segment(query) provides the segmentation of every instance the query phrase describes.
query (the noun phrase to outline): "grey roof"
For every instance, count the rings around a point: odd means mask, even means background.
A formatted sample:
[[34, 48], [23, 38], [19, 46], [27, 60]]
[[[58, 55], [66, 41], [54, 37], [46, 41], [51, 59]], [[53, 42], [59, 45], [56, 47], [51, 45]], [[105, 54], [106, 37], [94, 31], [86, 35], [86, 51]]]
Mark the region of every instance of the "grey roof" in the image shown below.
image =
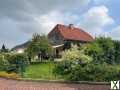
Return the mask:
[[24, 43], [16, 46], [11, 49], [13, 50], [20, 49], [21, 48], [25, 48], [29, 45], [30, 41], [28, 41]]

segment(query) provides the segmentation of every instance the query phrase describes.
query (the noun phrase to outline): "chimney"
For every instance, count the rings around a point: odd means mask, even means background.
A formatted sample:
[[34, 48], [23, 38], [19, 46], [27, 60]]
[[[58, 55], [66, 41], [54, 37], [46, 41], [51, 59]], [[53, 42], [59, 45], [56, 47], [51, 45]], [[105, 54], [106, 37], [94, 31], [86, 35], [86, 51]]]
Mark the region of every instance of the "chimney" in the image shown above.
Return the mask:
[[73, 24], [69, 24], [69, 28], [72, 29], [74, 28], [74, 25]]

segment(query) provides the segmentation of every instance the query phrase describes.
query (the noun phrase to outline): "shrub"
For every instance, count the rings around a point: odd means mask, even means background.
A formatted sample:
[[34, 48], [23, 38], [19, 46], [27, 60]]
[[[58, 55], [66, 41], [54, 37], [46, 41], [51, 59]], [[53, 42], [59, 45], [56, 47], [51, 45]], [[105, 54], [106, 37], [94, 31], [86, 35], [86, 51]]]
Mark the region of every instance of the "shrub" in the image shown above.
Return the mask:
[[120, 64], [120, 41], [115, 40], [113, 41], [114, 45], [114, 51], [115, 51], [114, 55], [115, 59], [115, 63]]
[[59, 63], [58, 64], [55, 68], [54, 71], [55, 74], [61, 75], [64, 79], [72, 81], [104, 81], [119, 80], [120, 78], [120, 70], [119, 66], [113, 66], [105, 63], [101, 64], [90, 64], [92, 63], [82, 66], [84, 65], [76, 64], [71, 62], [65, 61], [63, 61]]
[[[93, 58], [93, 62], [98, 62], [96, 63], [100, 62], [99, 63], [103, 62], [103, 60], [101, 56], [102, 56], [103, 52], [102, 48], [100, 48], [98, 43], [92, 42], [94, 43], [91, 43], [85, 44], [80, 47], [80, 49], [85, 51], [85, 54], [91, 56]], [[100, 61], [99, 59], [100, 57]]]
[[53, 73], [56, 74], [61, 75], [65, 75], [69, 73], [71, 69], [71, 62], [66, 61], [62, 61], [58, 63], [57, 63], [56, 67], [53, 69]]
[[84, 51], [80, 50], [79, 50], [77, 46], [72, 46], [72, 48], [63, 52], [62, 55], [62, 61], [58, 63], [54, 70], [52, 71], [56, 74], [62, 75], [66, 77], [71, 71], [75, 66], [76, 68], [76, 65], [80, 65], [79, 66], [81, 65], [82, 67], [91, 62], [92, 60], [92, 58], [87, 55], [84, 54]]
[[13, 72], [13, 71], [17, 73], [20, 72], [24, 72], [25, 70], [26, 65], [28, 64], [28, 60], [26, 56], [23, 54], [13, 54], [9, 56], [8, 59], [9, 64], [10, 64], [7, 71], [9, 72]]
[[62, 58], [63, 62], [65, 60], [79, 63], [80, 64], [84, 64], [89, 63], [93, 60], [92, 59], [90, 56], [86, 55], [85, 55], [83, 50], [79, 50], [77, 46], [72, 46], [72, 48], [63, 52], [62, 54]]
[[119, 80], [120, 79], [120, 75], [119, 72], [120, 74], [120, 69], [115, 66], [113, 66], [105, 64], [99, 64], [101, 65], [97, 64], [93, 65], [95, 64], [90, 64], [88, 65], [84, 66], [86, 67], [82, 67], [79, 65], [75, 66], [77, 67], [72, 68], [70, 73], [68, 74], [66, 79], [69, 80], [78, 81], [82, 80], [80, 81], [104, 81]]
[[85, 50], [85, 54], [91, 56], [92, 57], [94, 62], [97, 63], [104, 63], [104, 62], [109, 64], [113, 64], [116, 63], [115, 58], [114, 52], [115, 54], [114, 44], [111, 38], [107, 37], [108, 38], [104, 37], [98, 37], [100, 38], [96, 38], [95, 41], [88, 44], [83, 45], [81, 49], [84, 49]]
[[8, 64], [9, 66], [9, 62], [6, 60], [4, 55], [2, 54], [0, 54], [0, 70], [4, 71], [5, 69], [6, 71]]

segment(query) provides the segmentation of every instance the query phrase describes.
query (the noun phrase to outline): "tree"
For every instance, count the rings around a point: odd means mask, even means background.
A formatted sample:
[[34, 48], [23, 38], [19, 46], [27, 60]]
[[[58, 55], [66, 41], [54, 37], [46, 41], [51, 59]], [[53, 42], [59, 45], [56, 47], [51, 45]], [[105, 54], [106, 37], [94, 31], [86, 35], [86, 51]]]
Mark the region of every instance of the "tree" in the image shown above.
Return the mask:
[[92, 57], [93, 58], [93, 62], [97, 63], [103, 61], [98, 59], [101, 57], [103, 51], [102, 48], [100, 48], [98, 43], [94, 42], [93, 43], [89, 43], [84, 45], [80, 47], [81, 51], [83, 49], [86, 55], [88, 55]]
[[39, 60], [41, 58], [42, 59], [52, 52], [52, 47], [49, 42], [47, 37], [44, 35], [34, 34], [32, 39], [29, 45], [28, 46], [28, 47], [26, 51], [28, 55], [30, 58], [34, 58], [34, 56], [38, 56]]
[[3, 43], [1, 50], [1, 52], [6, 53], [4, 52], [8, 52], [8, 50], [4, 44]]
[[97, 39], [93, 42], [88, 44], [83, 45], [82, 48], [83, 49], [85, 49], [85, 53], [90, 56], [92, 56], [94, 60], [92, 61], [95, 61], [97, 63], [102, 63], [107, 62], [105, 63], [113, 64], [114, 62], [114, 57], [115, 59], [114, 52], [115, 52], [114, 49], [114, 45], [112, 39], [108, 37], [107, 38], [105, 37], [100, 37], [96, 38]]
[[113, 64], [114, 62], [114, 57], [115, 59], [114, 54], [114, 45], [112, 39], [109, 37], [105, 38], [107, 37], [98, 37], [100, 38], [96, 38], [96, 43], [98, 43], [100, 47], [101, 49], [102, 47], [103, 53], [102, 51], [102, 56], [101, 56], [104, 60], [106, 63]]
[[120, 41], [114, 40], [113, 39], [114, 47], [114, 52], [115, 50], [114, 55], [115, 59], [114, 59], [117, 64], [120, 64]]

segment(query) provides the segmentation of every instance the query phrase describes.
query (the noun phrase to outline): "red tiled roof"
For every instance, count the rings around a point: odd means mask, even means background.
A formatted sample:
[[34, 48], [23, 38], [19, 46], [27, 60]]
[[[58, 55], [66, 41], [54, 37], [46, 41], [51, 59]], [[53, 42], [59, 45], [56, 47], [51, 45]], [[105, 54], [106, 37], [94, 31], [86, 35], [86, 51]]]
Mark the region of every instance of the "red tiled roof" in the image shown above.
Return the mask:
[[89, 41], [87, 42], [92, 41], [94, 40], [92, 36], [86, 32], [81, 29], [77, 28], [73, 26], [73, 28], [71, 28], [68, 26], [63, 25], [59, 24], [57, 24], [55, 28], [47, 35], [49, 35], [55, 30], [59, 32], [65, 41], [66, 40], [74, 40], [85, 41]]

